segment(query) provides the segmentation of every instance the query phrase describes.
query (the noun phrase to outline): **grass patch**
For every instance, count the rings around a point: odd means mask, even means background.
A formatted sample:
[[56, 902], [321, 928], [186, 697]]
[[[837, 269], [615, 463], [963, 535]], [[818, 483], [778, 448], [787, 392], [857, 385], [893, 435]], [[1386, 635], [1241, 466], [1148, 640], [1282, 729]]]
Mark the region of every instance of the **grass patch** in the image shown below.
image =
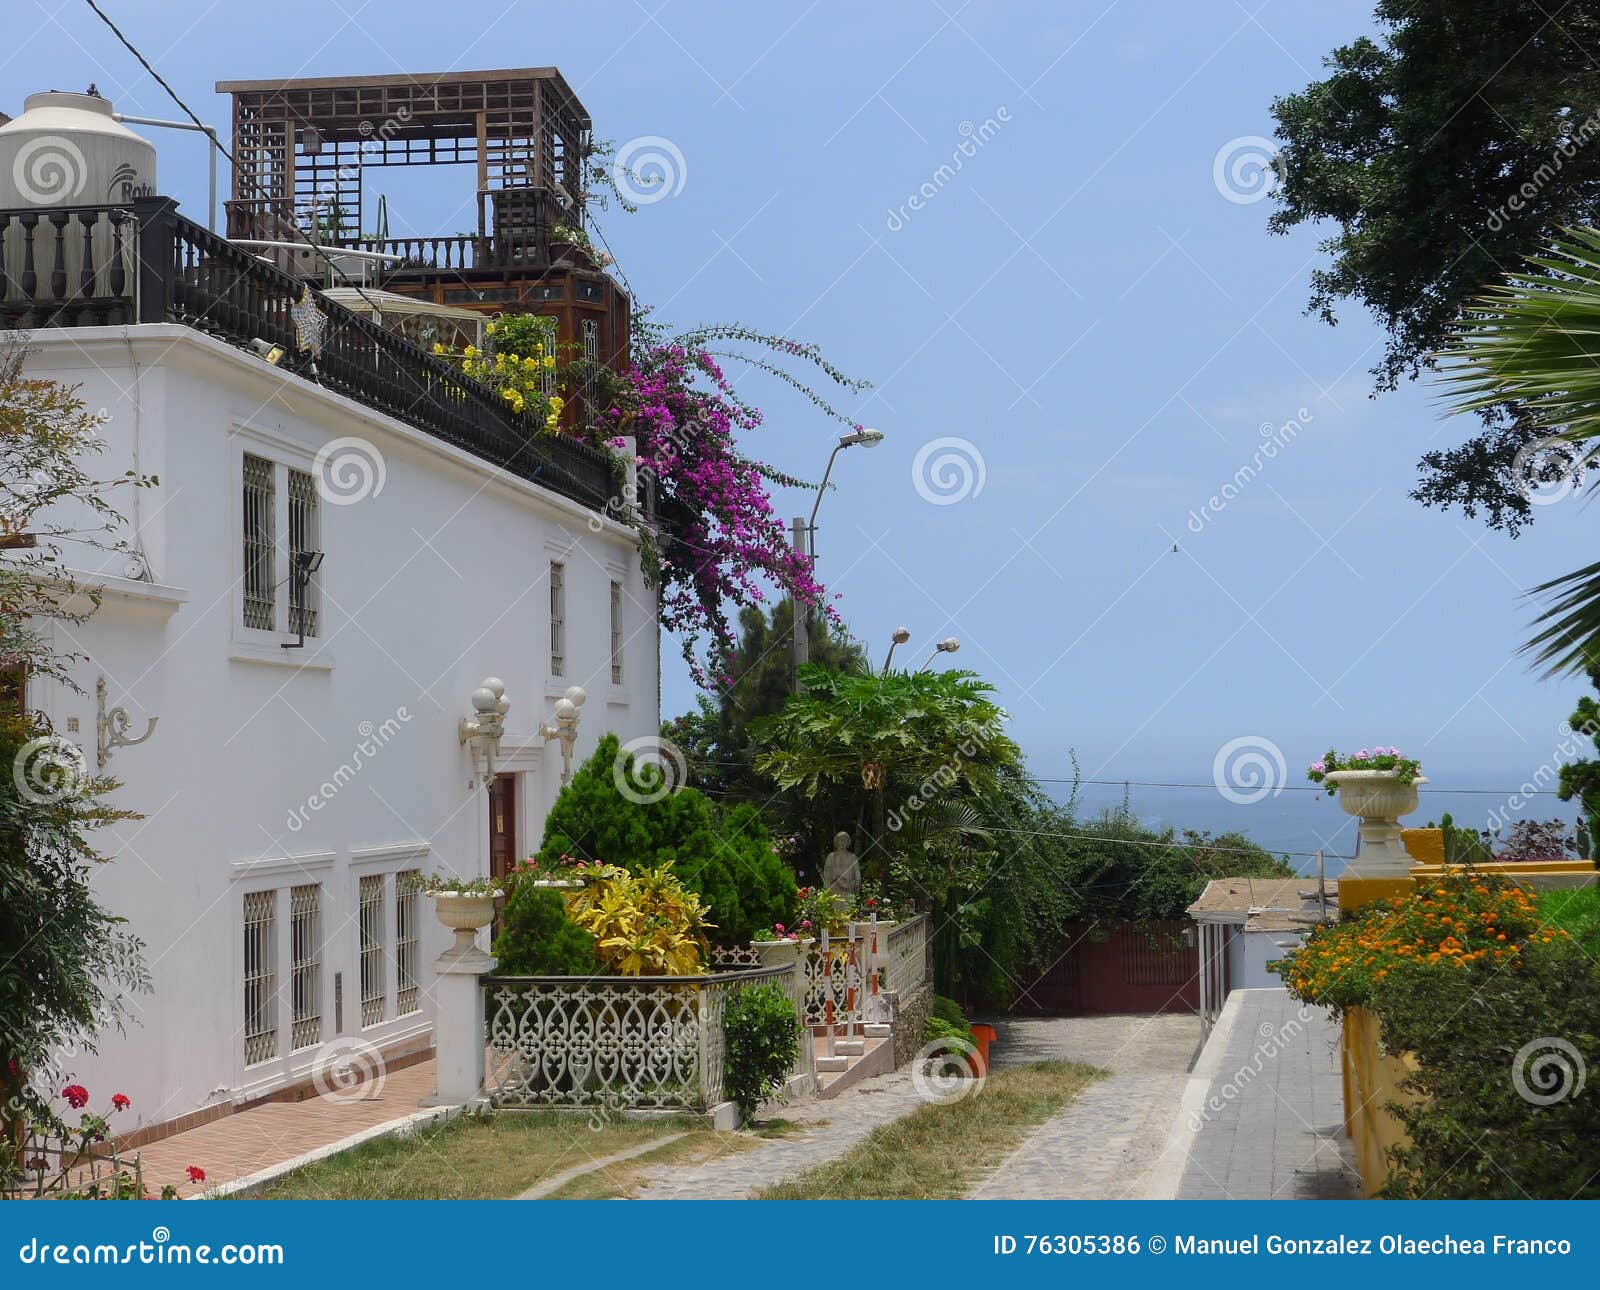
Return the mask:
[[378, 1139], [291, 1172], [259, 1194], [266, 1199], [488, 1199], [513, 1197], [564, 1170], [703, 1123], [677, 1117], [622, 1119], [592, 1129], [584, 1115], [537, 1112], [503, 1112], [489, 1116], [463, 1117], [403, 1137]]
[[1545, 919], [1566, 931], [1589, 955], [1591, 959], [1600, 957], [1600, 889], [1592, 887], [1554, 890], [1541, 893], [1538, 902], [1539, 913]]
[[873, 1131], [846, 1155], [757, 1193], [761, 1199], [955, 1199], [963, 1197], [1035, 1128], [1074, 1100], [1103, 1071], [1073, 1063], [1040, 1062], [992, 1073], [981, 1092], [946, 1105], [930, 1104]]

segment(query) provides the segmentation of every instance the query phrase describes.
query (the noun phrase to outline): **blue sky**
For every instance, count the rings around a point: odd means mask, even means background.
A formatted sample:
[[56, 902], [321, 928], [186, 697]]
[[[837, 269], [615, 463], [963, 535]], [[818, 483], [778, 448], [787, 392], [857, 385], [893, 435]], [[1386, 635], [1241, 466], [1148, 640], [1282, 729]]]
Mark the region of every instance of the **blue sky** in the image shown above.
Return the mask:
[[[107, 0], [106, 7], [204, 118], [227, 125], [215, 80], [556, 64], [580, 93], [604, 138], [664, 137], [682, 157], [681, 191], [630, 216], [602, 211], [599, 222], [635, 292], [676, 323], [735, 319], [820, 342], [834, 362], [879, 384], [847, 409], [889, 438], [842, 456], [820, 519], [821, 574], [876, 658], [896, 623], [913, 630], [912, 652], [952, 633], [964, 642], [958, 661], [993, 679], [1038, 773], [1065, 774], [1072, 748], [1089, 777], [1210, 781], [1217, 750], [1236, 738], [1264, 737], [1283, 751], [1291, 776], [1328, 744], [1394, 743], [1425, 759], [1436, 783], [1510, 788], [1551, 758], [1579, 687], [1537, 681], [1514, 655], [1531, 613], [1523, 589], [1588, 559], [1581, 502], [1549, 506], [1515, 543], [1459, 515], [1426, 511], [1407, 497], [1422, 452], [1467, 437], [1471, 425], [1443, 420], [1424, 387], [1369, 398], [1382, 333], [1353, 307], [1335, 329], [1302, 314], [1316, 236], [1268, 237], [1269, 201], [1228, 200], [1213, 172], [1271, 130], [1270, 100], [1311, 80], [1328, 49], [1371, 29], [1370, 5], [1115, 3], [716, 4], [685, 0], [595, 6], [282, 0], [247, 12], [236, 5]], [[13, 0], [14, 50], [0, 57], [0, 108], [16, 113], [25, 92], [97, 83], [123, 111], [170, 117], [173, 105], [77, 0]], [[740, 381], [769, 412], [749, 449], [788, 471], [816, 477], [836, 428], [770, 382]], [[470, 193], [377, 174], [396, 234], [467, 228]], [[937, 506], [916, 485], [918, 451], [949, 438], [982, 472], [982, 491]], [[201, 146], [170, 132], [157, 138], [163, 186], [202, 218], [206, 177]], [[1194, 533], [1190, 516], [1250, 461], [1260, 473]], [[693, 690], [668, 643], [663, 712], [685, 709]], [[780, 496], [785, 515], [809, 511], [809, 497]], [[926, 183], [921, 210], [900, 210]], [[939, 177], [967, 140], [958, 172]]]

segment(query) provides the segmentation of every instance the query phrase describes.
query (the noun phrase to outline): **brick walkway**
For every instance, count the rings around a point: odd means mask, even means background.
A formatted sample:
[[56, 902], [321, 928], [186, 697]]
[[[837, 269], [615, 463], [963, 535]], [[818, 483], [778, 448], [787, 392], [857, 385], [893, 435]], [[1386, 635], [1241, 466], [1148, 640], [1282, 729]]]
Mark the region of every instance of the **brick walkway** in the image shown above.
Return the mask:
[[1205, 1099], [1191, 1108], [1198, 1121], [1176, 1193], [1179, 1198], [1274, 1199], [1337, 1199], [1358, 1197], [1359, 1185], [1344, 1127], [1337, 1027], [1320, 1008], [1301, 1010], [1282, 988], [1234, 991], [1201, 1062], [1209, 1075]]
[[995, 1054], [995, 1069], [1041, 1060], [1075, 1061], [1110, 1071], [1020, 1145], [976, 1191], [973, 1199], [1116, 1199], [1142, 1196], [1147, 1178], [1165, 1147], [1187, 1080], [1187, 1070], [1200, 1042], [1199, 1020], [1191, 1015], [1060, 1018], [1001, 1018], [995, 1021], [1001, 1036]]
[[[435, 1089], [434, 1062], [430, 1060], [389, 1073], [379, 1088], [370, 1083], [344, 1097], [316, 1096], [299, 1102], [265, 1103], [140, 1148], [146, 1185], [157, 1194], [166, 1183], [178, 1184], [180, 1195], [189, 1196], [244, 1177], [369, 1129], [418, 1114], [420, 1100]], [[205, 1170], [205, 1183], [188, 1184], [186, 1170], [191, 1164]]]

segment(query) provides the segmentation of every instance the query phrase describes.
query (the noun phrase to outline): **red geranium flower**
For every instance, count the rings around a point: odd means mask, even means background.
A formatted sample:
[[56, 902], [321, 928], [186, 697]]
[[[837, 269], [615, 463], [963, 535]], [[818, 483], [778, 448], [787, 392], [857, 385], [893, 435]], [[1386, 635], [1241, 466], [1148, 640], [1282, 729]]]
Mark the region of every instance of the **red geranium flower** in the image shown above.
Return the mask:
[[200, 1183], [206, 1181], [206, 1175], [203, 1169], [192, 1165], [187, 1167], [187, 1174], [188, 1178], [191, 1183]]
[[71, 1084], [62, 1089], [60, 1096], [66, 1100], [73, 1109], [80, 1109], [88, 1103], [89, 1095], [86, 1089], [81, 1085]]
[[131, 1105], [131, 1101], [124, 1093], [118, 1093], [113, 1095], [112, 1104], [114, 1111], [120, 1111], [126, 1109]]

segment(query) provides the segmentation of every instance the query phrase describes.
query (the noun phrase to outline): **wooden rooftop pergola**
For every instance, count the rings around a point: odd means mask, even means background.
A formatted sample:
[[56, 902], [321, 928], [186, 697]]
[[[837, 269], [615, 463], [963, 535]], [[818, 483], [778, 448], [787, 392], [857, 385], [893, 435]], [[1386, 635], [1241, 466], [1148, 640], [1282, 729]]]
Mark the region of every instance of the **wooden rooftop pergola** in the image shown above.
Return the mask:
[[232, 95], [234, 171], [228, 226], [233, 237], [269, 237], [286, 222], [321, 231], [329, 242], [349, 244], [369, 233], [362, 195], [362, 172], [369, 167], [462, 164], [475, 165], [479, 237], [507, 242], [561, 218], [575, 224], [582, 219], [584, 161], [590, 146], [591, 118], [558, 70], [547, 67], [482, 71], [217, 82], [217, 91]]

